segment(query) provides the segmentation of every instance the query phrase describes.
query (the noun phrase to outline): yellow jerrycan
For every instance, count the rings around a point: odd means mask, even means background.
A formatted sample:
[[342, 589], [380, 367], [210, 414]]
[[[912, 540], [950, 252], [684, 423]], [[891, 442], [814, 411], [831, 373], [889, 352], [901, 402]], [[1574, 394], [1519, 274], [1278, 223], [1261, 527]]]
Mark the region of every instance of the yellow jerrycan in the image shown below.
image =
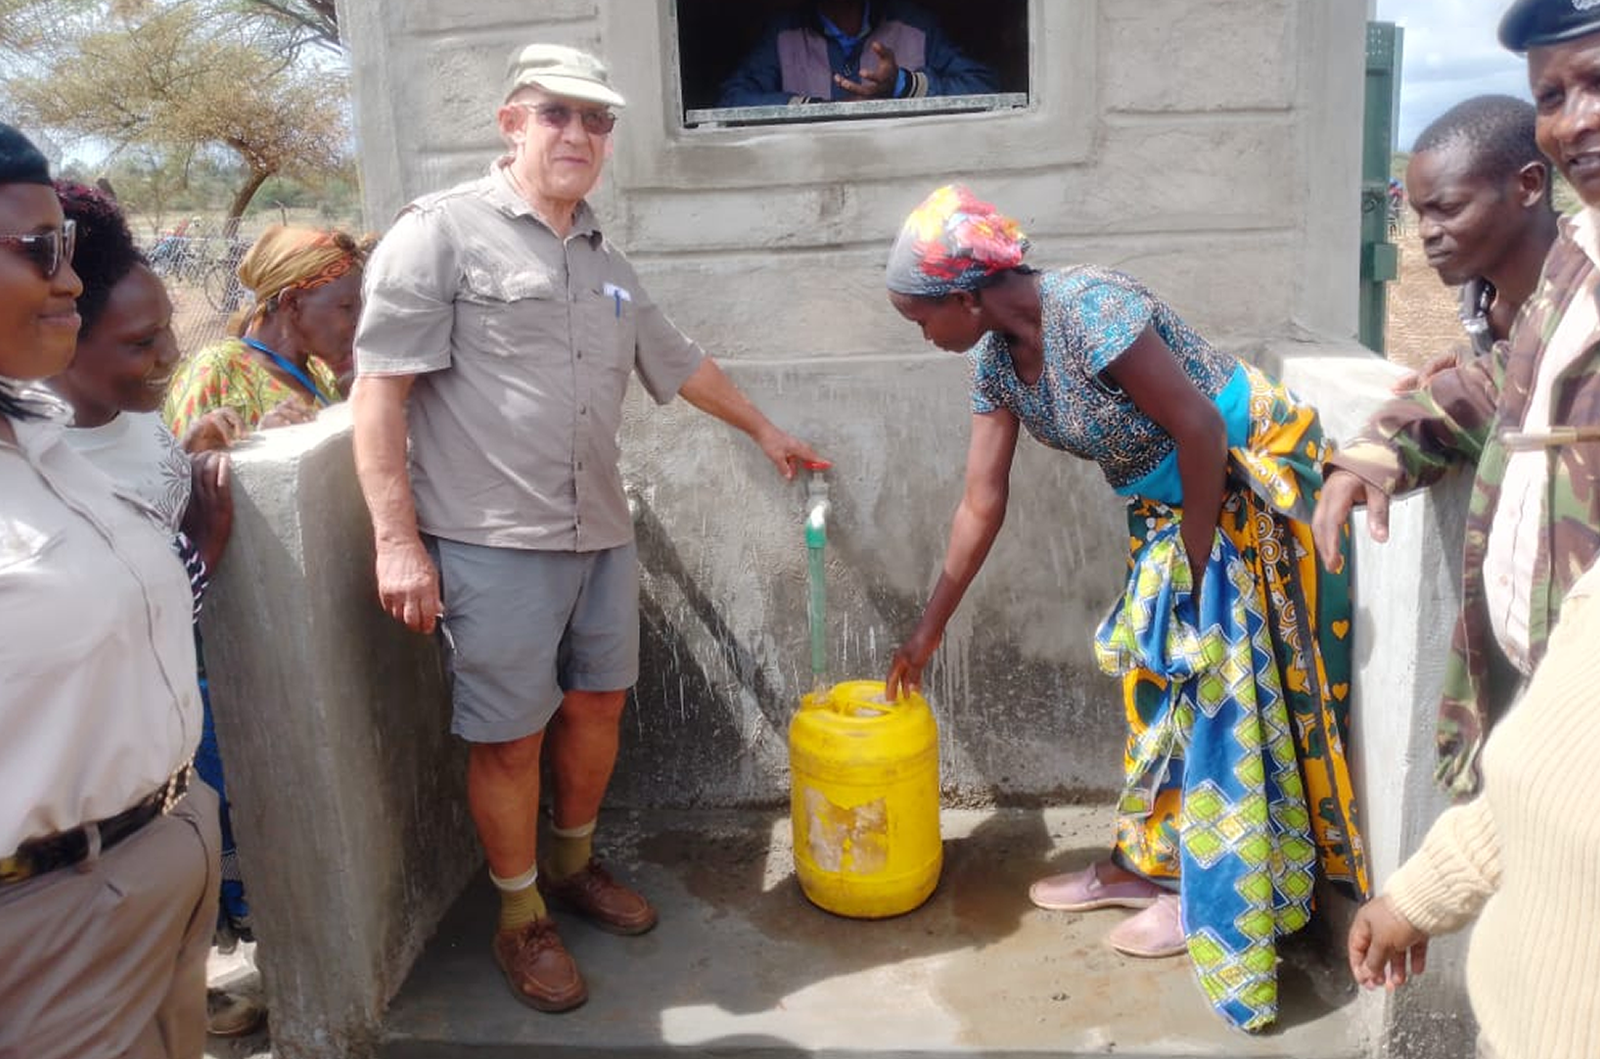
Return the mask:
[[805, 695], [789, 727], [793, 852], [797, 875], [808, 900], [831, 913], [854, 918], [884, 918], [918, 908], [934, 891], [942, 867], [937, 726], [926, 699], [915, 693], [897, 703], [885, 703], [883, 681], [842, 682], [827, 690]]

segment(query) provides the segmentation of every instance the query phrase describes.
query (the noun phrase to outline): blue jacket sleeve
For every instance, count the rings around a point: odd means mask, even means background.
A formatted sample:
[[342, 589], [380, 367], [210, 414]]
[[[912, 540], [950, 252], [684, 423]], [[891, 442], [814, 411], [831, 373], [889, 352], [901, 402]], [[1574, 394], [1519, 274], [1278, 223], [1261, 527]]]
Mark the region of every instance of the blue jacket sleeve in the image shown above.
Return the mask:
[[940, 96], [995, 93], [999, 91], [999, 82], [996, 73], [986, 65], [968, 57], [947, 37], [936, 21], [930, 18], [925, 24], [926, 44], [926, 66], [923, 72], [927, 78], [926, 95]]
[[779, 59], [777, 26], [766, 31], [759, 43], [745, 56], [736, 70], [721, 86], [718, 102], [718, 107], [738, 107], [787, 105], [792, 96], [782, 90], [782, 74]]

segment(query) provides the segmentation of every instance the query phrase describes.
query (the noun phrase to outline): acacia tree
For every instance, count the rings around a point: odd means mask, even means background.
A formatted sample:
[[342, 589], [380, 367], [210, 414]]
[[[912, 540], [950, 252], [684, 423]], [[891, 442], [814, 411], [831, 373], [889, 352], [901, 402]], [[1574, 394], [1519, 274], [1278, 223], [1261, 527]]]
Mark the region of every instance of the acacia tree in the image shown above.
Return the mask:
[[265, 14], [281, 23], [289, 32], [291, 46], [297, 48], [306, 44], [316, 44], [335, 51], [341, 51], [343, 46], [340, 38], [335, 0], [243, 0], [244, 7]]
[[62, 17], [68, 30], [33, 57], [33, 69], [9, 80], [10, 103], [25, 121], [73, 137], [88, 137], [121, 148], [139, 146], [184, 153], [219, 145], [234, 152], [247, 171], [227, 211], [230, 232], [262, 184], [275, 174], [313, 178], [338, 170], [349, 137], [348, 86], [343, 70], [308, 62], [282, 48], [282, 26], [241, 17], [236, 6], [216, 0], [124, 0], [120, 3], [84, 5], [93, 9]]

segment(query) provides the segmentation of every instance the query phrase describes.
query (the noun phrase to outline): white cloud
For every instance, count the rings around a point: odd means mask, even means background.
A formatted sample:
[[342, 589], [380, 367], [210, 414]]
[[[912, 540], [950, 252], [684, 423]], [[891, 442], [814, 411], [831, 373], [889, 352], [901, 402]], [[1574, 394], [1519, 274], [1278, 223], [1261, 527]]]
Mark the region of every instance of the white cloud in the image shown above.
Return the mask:
[[1529, 99], [1525, 60], [1499, 46], [1495, 31], [1510, 0], [1377, 0], [1377, 19], [1398, 23], [1404, 28], [1399, 145], [1406, 149], [1425, 126], [1452, 105], [1474, 95], [1499, 92]]

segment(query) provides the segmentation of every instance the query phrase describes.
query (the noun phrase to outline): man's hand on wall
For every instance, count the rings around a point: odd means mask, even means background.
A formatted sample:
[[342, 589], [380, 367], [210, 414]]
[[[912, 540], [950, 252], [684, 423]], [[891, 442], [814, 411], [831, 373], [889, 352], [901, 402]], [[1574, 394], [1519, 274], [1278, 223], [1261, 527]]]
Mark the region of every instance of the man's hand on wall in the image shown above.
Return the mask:
[[1343, 532], [1354, 506], [1361, 502], [1367, 509], [1369, 535], [1375, 542], [1384, 543], [1388, 537], [1389, 496], [1380, 489], [1347, 470], [1337, 469], [1326, 478], [1313, 515], [1312, 528], [1316, 549], [1325, 568], [1331, 573], [1341, 572], [1343, 565], [1342, 542]]

